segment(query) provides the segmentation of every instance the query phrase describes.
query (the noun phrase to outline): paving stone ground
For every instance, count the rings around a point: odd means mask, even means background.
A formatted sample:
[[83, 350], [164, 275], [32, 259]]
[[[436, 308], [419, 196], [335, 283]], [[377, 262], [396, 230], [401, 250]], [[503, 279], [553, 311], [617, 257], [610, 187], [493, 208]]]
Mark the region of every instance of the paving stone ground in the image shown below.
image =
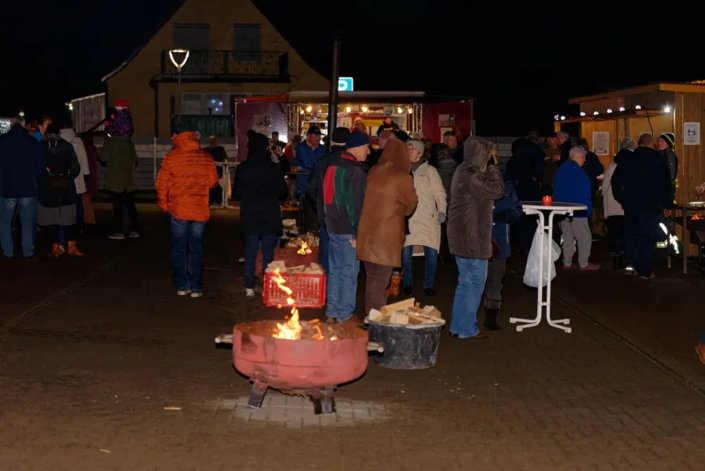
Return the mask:
[[[240, 408], [251, 387], [232, 367], [230, 350], [215, 347], [213, 338], [237, 322], [262, 318], [280, 318], [283, 313], [242, 295], [241, 239], [237, 231], [236, 211], [216, 214], [207, 231], [205, 297], [197, 300], [176, 297], [170, 281], [166, 225], [151, 205], [143, 205], [144, 237], [107, 255], [99, 251], [110, 241], [95, 240], [92, 257], [115, 261], [109, 268], [0, 335], [0, 470], [18, 470], [325, 470], [391, 469], [396, 470], [701, 470], [705, 461], [705, 398], [587, 318], [560, 304], [554, 304], [554, 317], [570, 317], [573, 331], [570, 335], [544, 325], [518, 333], [510, 328], [481, 342], [442, 337], [437, 367], [418, 371], [389, 370], [370, 363], [365, 377], [336, 391], [341, 425], [306, 424], [306, 401], [269, 392], [269, 404], [257, 412]], [[511, 316], [524, 317], [534, 314], [535, 292], [524, 288], [517, 277], [509, 276], [502, 322]], [[453, 265], [439, 266], [436, 298], [418, 300], [436, 304], [449, 319], [456, 274]], [[44, 295], [42, 277], [23, 267], [15, 276], [0, 270], [0, 281], [35, 286], [36, 299]], [[11, 289], [3, 293], [2, 306], [13, 306]], [[73, 265], [65, 264], [66, 278], [80, 277]], [[356, 410], [369, 410], [370, 420], [356, 417]], [[305, 317], [321, 316], [320, 310], [304, 310]], [[289, 410], [298, 425], [287, 428]], [[33, 270], [55, 270], [42, 262]], [[415, 267], [419, 280], [423, 266]]]

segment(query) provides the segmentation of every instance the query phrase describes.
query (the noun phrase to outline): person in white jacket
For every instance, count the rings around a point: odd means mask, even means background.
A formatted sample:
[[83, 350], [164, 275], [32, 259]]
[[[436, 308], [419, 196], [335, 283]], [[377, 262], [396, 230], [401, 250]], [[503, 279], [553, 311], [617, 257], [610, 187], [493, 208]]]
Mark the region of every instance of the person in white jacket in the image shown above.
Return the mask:
[[402, 293], [406, 296], [410, 296], [413, 291], [413, 284], [412, 261], [414, 246], [423, 246], [425, 258], [425, 274], [423, 286], [425, 294], [429, 296], [436, 296], [433, 288], [438, 260], [438, 253], [441, 241], [441, 224], [446, 221], [447, 209], [447, 201], [445, 189], [437, 170], [429, 164], [423, 156], [425, 150], [423, 142], [419, 140], [412, 140], [407, 143], [414, 183], [418, 199], [417, 208], [409, 220], [409, 233], [406, 237], [402, 255]]
[[83, 142], [72, 128], [72, 124], [70, 121], [64, 128], [60, 130], [60, 137], [72, 145], [80, 165], [81, 171], [79, 175], [75, 178], [75, 184], [77, 196], [76, 202], [77, 206], [76, 220], [79, 231], [83, 223], [83, 195], [86, 191], [85, 177], [90, 174], [90, 171], [87, 154]]
[[604, 214], [607, 226], [610, 246], [610, 251], [613, 261], [613, 266], [616, 270], [622, 268], [625, 246], [625, 234], [624, 211], [620, 203], [615, 200], [612, 189], [612, 178], [619, 162], [626, 155], [632, 152], [636, 149], [636, 142], [632, 139], [627, 137], [622, 140], [620, 146], [620, 150], [605, 171], [602, 186], [602, 191]]

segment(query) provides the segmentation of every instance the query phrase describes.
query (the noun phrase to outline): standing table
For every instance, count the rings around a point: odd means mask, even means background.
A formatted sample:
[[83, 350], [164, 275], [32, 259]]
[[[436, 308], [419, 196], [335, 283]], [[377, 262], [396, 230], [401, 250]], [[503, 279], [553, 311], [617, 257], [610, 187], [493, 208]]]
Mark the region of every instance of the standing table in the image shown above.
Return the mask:
[[[523, 212], [528, 215], [533, 215], [535, 214], [539, 216], [539, 227], [543, 232], [548, 231], [548, 239], [552, 241], [554, 215], [558, 214], [572, 216], [575, 211], [587, 210], [587, 206], [578, 204], [554, 202], [550, 205], [545, 205], [541, 202], [534, 202], [528, 201], [522, 203]], [[551, 327], [562, 329], [567, 333], [571, 333], [571, 328], [564, 326], [570, 323], [569, 319], [552, 320], [550, 315], [551, 311], [551, 278], [549, 275], [547, 281], [546, 299], [544, 300], [543, 288], [539, 286], [537, 297], [537, 311], [536, 318], [532, 319], [510, 318], [510, 324], [521, 323], [525, 325], [517, 326], [517, 331], [521, 331], [526, 328], [534, 327], [540, 324], [542, 317], [544, 306], [546, 309], [546, 320]], [[549, 264], [553, 263], [550, 246], [548, 252], [544, 254], [544, 244], [541, 243], [539, 249], [539, 259], [543, 260], [547, 258]], [[543, 280], [544, 263], [541, 263], [539, 269], [539, 280]], [[544, 213], [549, 213], [547, 226]]]

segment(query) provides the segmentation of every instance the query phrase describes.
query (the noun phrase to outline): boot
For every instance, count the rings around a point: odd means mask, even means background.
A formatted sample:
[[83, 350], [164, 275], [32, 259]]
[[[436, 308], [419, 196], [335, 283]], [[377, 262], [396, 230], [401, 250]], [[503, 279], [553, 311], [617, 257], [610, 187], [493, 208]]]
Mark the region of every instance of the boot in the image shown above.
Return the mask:
[[75, 241], [68, 241], [68, 249], [67, 251], [68, 255], [78, 257], [83, 257], [84, 255], [77, 247]]
[[485, 314], [484, 327], [491, 331], [499, 331], [503, 330], [501, 326], [497, 323], [497, 316], [500, 309], [489, 308], [485, 308]]
[[61, 244], [55, 243], [53, 244], [52, 245], [52, 250], [50, 254], [49, 255], [50, 258], [53, 258], [58, 259], [61, 254], [60, 245]]

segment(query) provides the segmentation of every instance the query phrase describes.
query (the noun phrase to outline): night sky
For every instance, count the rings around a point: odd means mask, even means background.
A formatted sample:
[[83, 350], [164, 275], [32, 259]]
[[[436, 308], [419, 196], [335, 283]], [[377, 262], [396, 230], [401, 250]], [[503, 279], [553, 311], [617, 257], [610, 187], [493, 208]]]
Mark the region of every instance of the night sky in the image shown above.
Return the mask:
[[[649, 2], [623, 1], [547, 1], [521, 2], [501, 0], [482, 2], [439, 0], [364, 0], [289, 2], [280, 0], [253, 0], [258, 7], [314, 68], [329, 76], [331, 31], [339, 27], [344, 33], [341, 75], [354, 75], [356, 90], [423, 90], [430, 93], [475, 96], [478, 131], [480, 135], [520, 135], [533, 128], [545, 132], [552, 131], [552, 116], [568, 111], [567, 98], [641, 83], [705, 79], [702, 50], [705, 40], [702, 25], [704, 7], [698, 2], [665, 2], [648, 9]], [[182, 0], [123, 0], [119, 2], [95, 0], [67, 0], [48, 2], [37, 0], [33, 2], [4, 2], [0, 19], [0, 116], [12, 116], [22, 107], [30, 119], [43, 112], [55, 116], [65, 110], [63, 103], [69, 99], [103, 91], [100, 78], [119, 64], [163, 23]]]

